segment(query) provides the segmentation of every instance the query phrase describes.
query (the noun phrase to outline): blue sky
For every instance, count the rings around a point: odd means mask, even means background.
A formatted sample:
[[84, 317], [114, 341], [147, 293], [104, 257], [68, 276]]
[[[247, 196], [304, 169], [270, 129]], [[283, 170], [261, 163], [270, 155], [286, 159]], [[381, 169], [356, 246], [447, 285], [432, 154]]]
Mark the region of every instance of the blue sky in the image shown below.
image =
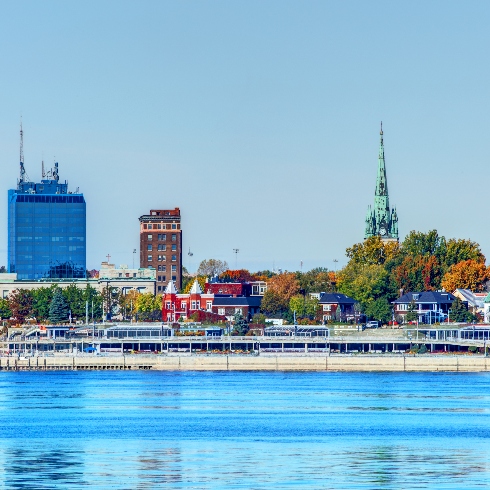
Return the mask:
[[139, 216], [152, 209], [181, 207], [185, 249], [194, 252], [192, 259], [184, 254], [184, 265], [194, 271], [201, 259], [220, 258], [235, 266], [234, 248], [239, 248], [238, 266], [255, 270], [273, 267], [294, 270], [323, 266], [332, 269], [345, 263], [345, 248], [363, 239], [365, 210], [373, 201], [379, 139], [379, 122], [383, 121], [390, 201], [398, 207], [400, 235], [433, 229], [448, 237], [470, 238], [480, 243], [485, 254], [490, 255], [490, 232], [483, 217], [486, 205], [490, 118], [488, 50], [490, 2], [288, 1], [247, 1], [176, 2], [154, 1], [17, 2], [3, 1], [0, 6], [0, 160], [3, 171], [0, 188], [5, 200], [0, 212], [0, 263], [6, 263], [7, 189], [14, 187], [18, 174], [19, 118], [23, 116], [26, 171], [33, 181], [40, 178], [41, 162], [59, 161], [61, 177], [86, 194], [88, 218], [88, 267], [96, 269], [109, 252], [116, 264], [132, 264], [132, 248], [139, 248]]

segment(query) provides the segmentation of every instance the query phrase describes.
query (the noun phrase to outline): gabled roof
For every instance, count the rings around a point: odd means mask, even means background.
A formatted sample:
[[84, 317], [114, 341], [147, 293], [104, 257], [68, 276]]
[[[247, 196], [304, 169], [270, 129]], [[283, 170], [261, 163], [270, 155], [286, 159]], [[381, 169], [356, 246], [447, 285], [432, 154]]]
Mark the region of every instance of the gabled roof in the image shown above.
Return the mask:
[[175, 286], [174, 281], [170, 280], [167, 285], [165, 290], [165, 294], [177, 294], [177, 290]]
[[347, 296], [341, 293], [322, 293], [320, 297], [319, 304], [339, 304], [354, 305], [355, 301], [354, 299]]
[[223, 296], [215, 295], [213, 303], [213, 306], [245, 306], [260, 307], [262, 299], [262, 297], [258, 296], [245, 297], [243, 296], [237, 297]]
[[202, 294], [202, 290], [197, 280], [197, 278], [194, 282], [190, 291], [190, 294]]
[[450, 293], [445, 293], [437, 291], [426, 291], [422, 292], [408, 292], [391, 303], [398, 304], [410, 303], [413, 301], [417, 304], [451, 304], [455, 301], [455, 296]]
[[457, 288], [454, 294], [459, 293], [465, 301], [467, 301], [469, 305], [481, 308], [487, 296], [487, 293], [477, 293], [472, 291], [468, 289]]

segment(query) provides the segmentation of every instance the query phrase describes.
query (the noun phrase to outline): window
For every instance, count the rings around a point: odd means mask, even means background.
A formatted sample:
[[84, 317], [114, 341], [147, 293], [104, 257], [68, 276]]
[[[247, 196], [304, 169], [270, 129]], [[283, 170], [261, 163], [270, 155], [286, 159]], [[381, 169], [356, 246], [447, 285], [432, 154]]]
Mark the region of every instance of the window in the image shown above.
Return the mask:
[[218, 315], [224, 316], [225, 314], [225, 308], [218, 308]]
[[147, 261], [151, 262], [152, 260], [152, 255], [148, 255], [147, 257]]
[[170, 301], [167, 301], [166, 304], [166, 308], [167, 310], [170, 309], [171, 305]]
[[158, 229], [161, 229], [162, 227], [161, 223], [160, 225], [159, 223], [157, 226]]
[[172, 244], [172, 251], [176, 251], [177, 249], [177, 248], [176, 244]]
[[196, 301], [192, 301], [191, 304], [191, 308], [194, 310], [198, 308], [198, 302]]
[[166, 276], [162, 276], [162, 282], [165, 282], [166, 280]]
[[172, 239], [171, 237], [172, 241], [176, 241], [176, 234], [172, 234]]
[[161, 282], [161, 276], [158, 276], [158, 281]]
[[206, 309], [209, 311], [211, 311], [212, 307], [212, 301], [207, 301], [206, 304]]
[[187, 304], [186, 302], [182, 302], [181, 305], [181, 309], [185, 311], [187, 308]]
[[163, 255], [158, 255], [158, 261], [166, 261], [166, 257]]
[[329, 304], [324, 304], [323, 307], [323, 311], [331, 311], [331, 305]]
[[162, 241], [166, 241], [166, 234], [162, 234], [161, 236], [162, 238], [161, 239]]
[[137, 275], [136, 273], [133, 273], [133, 274], [134, 279]]
[[158, 250], [161, 251], [166, 251], [166, 245], [164, 244], [158, 244]]
[[147, 236], [147, 240], [150, 241], [152, 241], [153, 237], [152, 238], [152, 234], [148, 234]]
[[172, 265], [172, 272], [176, 272], [176, 265]]
[[152, 244], [148, 244], [147, 246], [147, 250], [150, 251], [152, 251]]
[[152, 229], [152, 224], [148, 224], [148, 229]]
[[235, 308], [235, 313], [243, 314], [242, 313], [242, 308]]
[[161, 272], [161, 267], [162, 266], [158, 265], [158, 271]]
[[158, 291], [162, 291], [162, 286], [158, 286]]
[[166, 272], [166, 265], [163, 265], [161, 266], [162, 272]]
[[147, 229], [147, 224], [144, 224], [143, 227], [145, 229]]
[[175, 223], [172, 224], [172, 229], [176, 229], [177, 228]]
[[175, 262], [176, 260], [176, 255], [172, 255], [172, 261]]
[[172, 280], [175, 281], [176, 281], [176, 276], [172, 276]]

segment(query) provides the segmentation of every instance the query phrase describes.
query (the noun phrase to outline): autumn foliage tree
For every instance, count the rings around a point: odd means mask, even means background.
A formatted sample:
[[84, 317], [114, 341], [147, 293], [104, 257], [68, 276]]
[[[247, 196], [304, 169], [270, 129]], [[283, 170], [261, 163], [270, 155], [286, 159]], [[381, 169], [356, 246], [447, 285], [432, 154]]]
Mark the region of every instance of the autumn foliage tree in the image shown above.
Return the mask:
[[32, 309], [33, 297], [30, 291], [25, 289], [17, 289], [10, 294], [8, 298], [10, 309], [12, 313], [12, 317], [20, 324], [24, 323], [27, 318], [32, 315]]
[[467, 289], [474, 291], [483, 291], [485, 284], [490, 278], [490, 269], [486, 267], [484, 263], [473, 260], [465, 260], [451, 266], [442, 279], [442, 285], [446, 291], [453, 291], [458, 288]]
[[264, 295], [261, 307], [264, 312], [275, 315], [288, 311], [291, 298], [299, 293], [300, 286], [295, 273], [287, 273], [275, 275], [267, 282], [267, 290]]

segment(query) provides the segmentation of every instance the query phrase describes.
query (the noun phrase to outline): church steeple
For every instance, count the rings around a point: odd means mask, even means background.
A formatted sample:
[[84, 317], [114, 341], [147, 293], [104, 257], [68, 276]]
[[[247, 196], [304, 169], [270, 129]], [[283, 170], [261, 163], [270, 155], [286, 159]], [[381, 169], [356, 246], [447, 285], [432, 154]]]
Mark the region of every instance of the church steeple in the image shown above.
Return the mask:
[[374, 208], [369, 207], [366, 219], [366, 225], [365, 238], [378, 235], [383, 239], [390, 240], [398, 240], [398, 218], [395, 210], [390, 209], [384, 149], [383, 132], [382, 123], [381, 121], [380, 138], [380, 142], [378, 158], [378, 165], [375, 192]]

